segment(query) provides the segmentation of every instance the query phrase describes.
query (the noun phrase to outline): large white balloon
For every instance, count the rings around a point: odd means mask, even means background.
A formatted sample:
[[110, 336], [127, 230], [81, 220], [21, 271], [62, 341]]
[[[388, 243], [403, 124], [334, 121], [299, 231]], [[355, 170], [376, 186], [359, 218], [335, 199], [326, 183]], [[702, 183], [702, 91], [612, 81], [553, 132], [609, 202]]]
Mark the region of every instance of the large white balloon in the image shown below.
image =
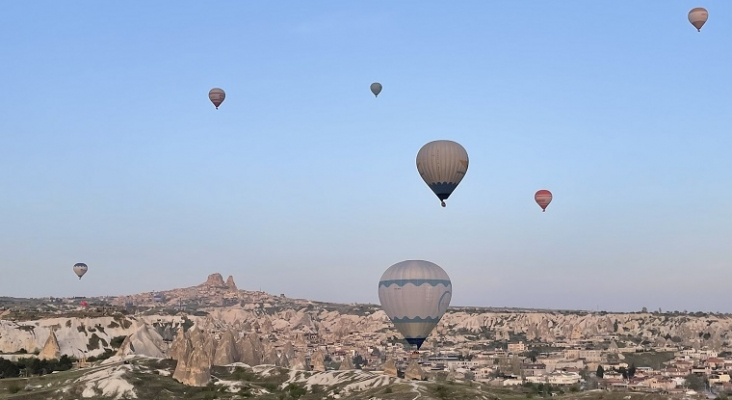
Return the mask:
[[419, 349], [449, 307], [452, 291], [451, 281], [446, 272], [439, 266], [431, 262], [422, 260], [407, 260], [393, 265], [386, 270], [379, 281], [378, 290], [380, 302], [384, 311], [407, 341]]
[[425, 182], [432, 190], [441, 201], [441, 205], [445, 207], [445, 200], [449, 197], [464, 177], [468, 168], [468, 155], [466, 150], [459, 144], [453, 141], [445, 140], [438, 140], [426, 144], [419, 150], [416, 160], [417, 169]]
[[77, 263], [73, 266], [73, 270], [76, 275], [81, 279], [83, 276], [88, 270], [88, 266], [84, 263]]

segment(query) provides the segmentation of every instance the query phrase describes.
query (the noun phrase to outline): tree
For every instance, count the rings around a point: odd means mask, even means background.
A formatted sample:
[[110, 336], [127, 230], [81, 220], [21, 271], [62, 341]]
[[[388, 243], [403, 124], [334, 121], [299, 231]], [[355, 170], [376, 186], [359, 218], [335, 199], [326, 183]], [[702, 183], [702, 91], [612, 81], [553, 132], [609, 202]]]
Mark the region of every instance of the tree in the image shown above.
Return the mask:
[[703, 378], [698, 375], [694, 374], [690, 374], [686, 376], [685, 377], [686, 385], [691, 389], [699, 391], [704, 389], [705, 387], [704, 381]]
[[647, 312], [647, 307], [642, 307], [642, 308], [641, 312], [643, 313], [647, 313], [648, 311]]
[[536, 350], [531, 350], [529, 351], [524, 353], [524, 356], [528, 358], [534, 363], [535, 363], [537, 359], [538, 353]]
[[598, 365], [598, 367], [596, 371], [596, 376], [601, 379], [604, 377], [604, 372], [605, 372], [603, 367], [601, 366], [603, 365]]
[[628, 377], [631, 378], [635, 375], [636, 369], [636, 368], [633, 362], [628, 369], [627, 372]]
[[352, 360], [355, 369], [361, 369], [365, 362], [364, 358], [359, 354], [357, 354]]

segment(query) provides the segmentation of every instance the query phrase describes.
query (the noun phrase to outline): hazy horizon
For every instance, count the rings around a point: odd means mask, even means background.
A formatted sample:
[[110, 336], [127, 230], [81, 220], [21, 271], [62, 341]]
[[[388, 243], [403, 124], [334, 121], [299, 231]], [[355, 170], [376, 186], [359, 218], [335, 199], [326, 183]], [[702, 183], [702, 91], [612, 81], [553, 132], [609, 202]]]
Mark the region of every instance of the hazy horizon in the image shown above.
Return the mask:
[[[378, 303], [377, 282], [387, 267], [406, 259], [425, 259], [440, 265], [452, 279], [454, 305], [621, 311], [662, 310], [732, 311], [724, 299], [732, 273], [732, 179], [731, 55], [732, 5], [729, 1], [683, 2], [647, 1], [532, 3], [466, 1], [459, 4], [324, 1], [313, 4], [179, 1], [175, 3], [63, 3], [46, 1], [6, 3], [0, 34], [7, 39], [2, 55], [5, 96], [0, 99], [0, 296], [22, 297], [123, 295], [197, 285], [211, 272], [233, 275], [239, 288], [319, 301]], [[417, 173], [414, 158], [422, 145], [438, 138], [462, 143], [471, 158], [467, 174], [444, 208]], [[686, 20], [689, 9], [701, 5], [709, 9], [709, 20], [700, 33]], [[544, 214], [532, 200], [538, 189], [551, 189], [555, 198]], [[206, 97], [212, 87], [224, 88], [227, 98], [217, 111]], [[89, 271], [80, 282], [71, 270], [74, 262], [88, 263]], [[375, 99], [368, 86], [378, 80], [384, 89]]]

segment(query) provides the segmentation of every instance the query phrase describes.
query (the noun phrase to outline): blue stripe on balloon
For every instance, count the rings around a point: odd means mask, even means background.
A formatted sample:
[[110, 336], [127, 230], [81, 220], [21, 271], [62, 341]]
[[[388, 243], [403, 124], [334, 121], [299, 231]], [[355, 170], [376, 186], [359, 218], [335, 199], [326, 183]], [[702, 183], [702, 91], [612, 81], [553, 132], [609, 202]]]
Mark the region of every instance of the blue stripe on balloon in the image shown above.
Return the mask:
[[452, 192], [456, 189], [457, 185], [456, 183], [448, 182], [437, 182], [428, 185], [437, 196], [440, 200], [444, 200], [448, 199]]
[[393, 280], [384, 280], [379, 282], [379, 286], [383, 286], [388, 287], [392, 285], [396, 285], [402, 287], [409, 283], [418, 286], [425, 284], [428, 284], [432, 286], [436, 286], [440, 284], [447, 286], [451, 286], [451, 281], [442, 279], [397, 279]]

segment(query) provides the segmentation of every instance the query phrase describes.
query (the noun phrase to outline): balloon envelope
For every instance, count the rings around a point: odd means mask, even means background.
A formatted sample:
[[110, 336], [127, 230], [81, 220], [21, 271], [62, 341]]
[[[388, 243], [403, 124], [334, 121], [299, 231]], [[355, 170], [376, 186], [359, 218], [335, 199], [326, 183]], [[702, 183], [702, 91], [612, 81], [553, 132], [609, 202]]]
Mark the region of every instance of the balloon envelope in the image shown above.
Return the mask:
[[88, 270], [88, 266], [84, 263], [77, 263], [73, 266], [73, 270], [76, 275], [81, 279], [83, 276]]
[[708, 19], [708, 11], [704, 8], [698, 7], [691, 10], [688, 15], [689, 22], [699, 31], [700, 31], [702, 27]]
[[382, 90], [382, 85], [380, 84], [381, 83], [375, 82], [370, 85], [370, 88], [372, 92], [375, 96], [376, 97], [379, 95]]
[[215, 106], [217, 110], [218, 108], [225, 99], [225, 91], [219, 88], [214, 88], [209, 91], [209, 99]]
[[453, 141], [445, 140], [438, 140], [426, 144], [419, 150], [416, 160], [417, 169], [425, 182], [432, 190], [441, 201], [441, 205], [445, 208], [445, 202], [456, 188], [464, 177], [467, 171], [469, 162], [466, 150], [459, 144]]
[[407, 260], [393, 265], [386, 270], [379, 281], [378, 288], [379, 298], [383, 309], [398, 330], [410, 344], [415, 345], [419, 349], [446, 311], [450, 304], [452, 288], [450, 278], [442, 268], [432, 262], [421, 260]]
[[542, 209], [544, 213], [545, 210], [552, 200], [552, 194], [550, 191], [546, 190], [540, 190], [535, 193], [535, 201]]

